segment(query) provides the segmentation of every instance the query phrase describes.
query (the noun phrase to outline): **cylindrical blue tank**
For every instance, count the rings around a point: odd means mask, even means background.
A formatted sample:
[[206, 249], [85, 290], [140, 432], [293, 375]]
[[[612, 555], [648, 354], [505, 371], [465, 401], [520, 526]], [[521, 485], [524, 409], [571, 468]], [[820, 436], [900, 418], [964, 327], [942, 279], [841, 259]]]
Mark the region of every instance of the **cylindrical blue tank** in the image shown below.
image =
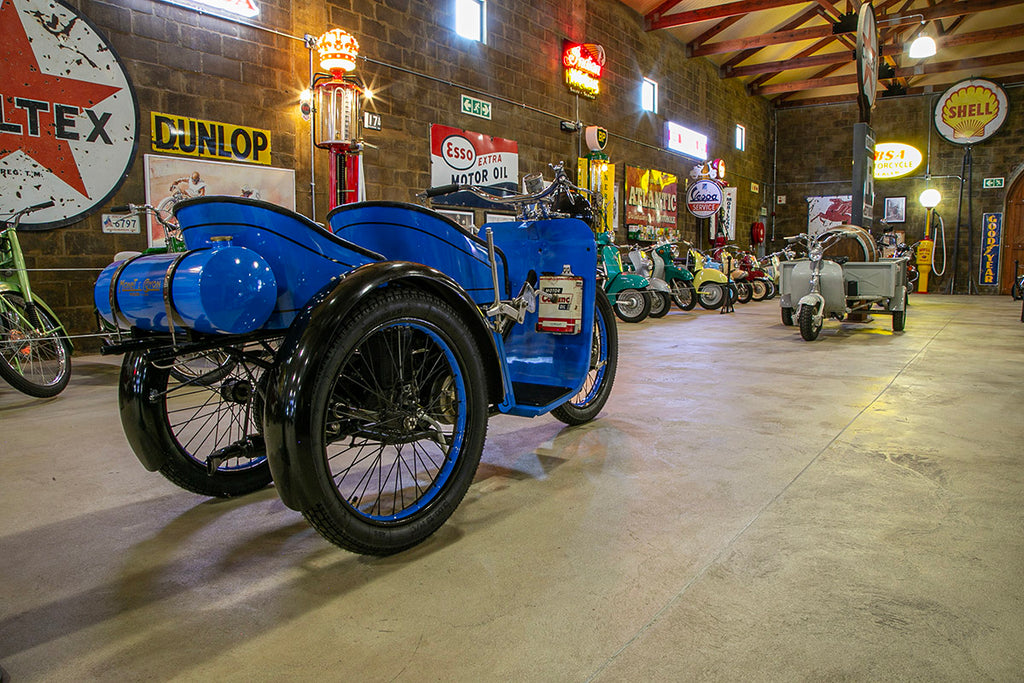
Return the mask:
[[[209, 249], [200, 249], [185, 253], [156, 254], [137, 258], [126, 265], [119, 275], [116, 284], [111, 281], [122, 262], [111, 264], [99, 276], [93, 293], [98, 312], [108, 323], [124, 325], [126, 319], [132, 326], [151, 331], [168, 331], [168, 307], [179, 330], [183, 326], [200, 332], [214, 334], [240, 334], [256, 330], [266, 323], [274, 309], [278, 293], [273, 270], [260, 255], [248, 248], [225, 245]], [[164, 297], [166, 273], [178, 261], [171, 280], [170, 297]], [[111, 290], [113, 286], [120, 320], [115, 321], [111, 309]]]

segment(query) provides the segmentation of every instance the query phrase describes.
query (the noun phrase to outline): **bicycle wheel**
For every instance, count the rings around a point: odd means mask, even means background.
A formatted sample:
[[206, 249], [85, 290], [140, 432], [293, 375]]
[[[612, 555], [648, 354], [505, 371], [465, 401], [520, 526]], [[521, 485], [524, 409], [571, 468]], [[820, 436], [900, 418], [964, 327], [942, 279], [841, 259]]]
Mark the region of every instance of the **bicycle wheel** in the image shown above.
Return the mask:
[[486, 434], [488, 405], [483, 359], [464, 321], [444, 300], [416, 289], [389, 287], [360, 303], [325, 354], [312, 383], [312, 409], [308, 419], [300, 418], [288, 432], [293, 440], [284, 447], [309, 456], [293, 459], [296, 480], [308, 482], [310, 506], [302, 513], [323, 537], [342, 548], [365, 554], [388, 555], [412, 547], [430, 536], [449, 518], [468, 490], [478, 466]]
[[48, 398], [59, 394], [67, 385], [70, 377], [71, 361], [70, 344], [56, 320], [40, 305], [27, 306], [25, 299], [20, 295], [13, 292], [1, 292], [0, 297], [0, 376], [15, 388], [33, 397]]
[[610, 303], [599, 293], [597, 300], [589, 373], [581, 390], [567, 402], [552, 410], [552, 415], [557, 419], [569, 425], [578, 425], [592, 420], [601, 410], [609, 397], [616, 373], [618, 345], [617, 328], [613, 321], [613, 313]]
[[166, 478], [183, 489], [205, 496], [228, 497], [243, 495], [264, 488], [271, 480], [262, 433], [262, 410], [265, 394], [265, 372], [273, 357], [274, 343], [269, 341], [231, 348], [231, 367], [218, 379], [211, 381], [203, 376], [187, 378], [173, 371], [176, 366], [147, 363], [140, 354], [128, 354], [123, 362], [120, 385], [121, 418], [130, 443], [137, 453], [155, 449], [162, 462], [158, 470]]

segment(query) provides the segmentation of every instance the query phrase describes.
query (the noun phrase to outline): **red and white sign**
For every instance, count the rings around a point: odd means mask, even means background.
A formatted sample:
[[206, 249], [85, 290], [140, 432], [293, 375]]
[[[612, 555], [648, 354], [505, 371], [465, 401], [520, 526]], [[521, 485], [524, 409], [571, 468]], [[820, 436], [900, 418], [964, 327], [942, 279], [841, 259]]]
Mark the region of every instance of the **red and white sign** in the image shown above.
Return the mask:
[[63, 3], [52, 0], [0, 0], [0, 141], [0, 211], [8, 212], [52, 200], [54, 207], [30, 214], [22, 225], [27, 229], [55, 229], [81, 220], [102, 206], [122, 183], [134, 159], [137, 143], [138, 105], [124, 68], [113, 49], [85, 18]]
[[[433, 124], [430, 131], [431, 159], [431, 185], [436, 186], [452, 184], [480, 186], [492, 190], [504, 190], [515, 192], [518, 185], [518, 142], [441, 125]], [[482, 199], [480, 203], [463, 192], [434, 199], [438, 203], [483, 206]]]
[[721, 187], [717, 182], [710, 180], [698, 180], [688, 188], [686, 196], [686, 205], [689, 212], [699, 218], [707, 218], [717, 213], [723, 202], [723, 192]]

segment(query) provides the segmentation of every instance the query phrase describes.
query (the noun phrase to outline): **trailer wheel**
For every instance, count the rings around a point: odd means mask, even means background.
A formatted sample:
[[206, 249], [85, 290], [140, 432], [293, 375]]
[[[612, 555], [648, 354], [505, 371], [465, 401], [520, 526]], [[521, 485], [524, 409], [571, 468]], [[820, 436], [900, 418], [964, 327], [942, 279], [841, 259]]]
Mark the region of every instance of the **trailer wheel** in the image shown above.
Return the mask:
[[302, 512], [321, 535], [338, 546], [363, 554], [386, 555], [408, 549], [430, 536], [449, 518], [468, 490], [477, 468], [485, 439], [488, 403], [483, 360], [464, 320], [441, 298], [413, 288], [391, 287], [376, 292], [357, 306], [325, 355], [313, 387], [310, 433], [295, 433], [296, 443], [289, 446], [309, 456], [295, 459], [299, 478], [312, 483], [313, 504]]
[[781, 316], [782, 322], [784, 326], [794, 326], [794, 309], [790, 307], [781, 307]]
[[892, 316], [892, 327], [893, 331], [905, 331], [906, 311], [908, 303], [908, 296], [905, 292], [903, 310], [897, 311], [893, 311]]

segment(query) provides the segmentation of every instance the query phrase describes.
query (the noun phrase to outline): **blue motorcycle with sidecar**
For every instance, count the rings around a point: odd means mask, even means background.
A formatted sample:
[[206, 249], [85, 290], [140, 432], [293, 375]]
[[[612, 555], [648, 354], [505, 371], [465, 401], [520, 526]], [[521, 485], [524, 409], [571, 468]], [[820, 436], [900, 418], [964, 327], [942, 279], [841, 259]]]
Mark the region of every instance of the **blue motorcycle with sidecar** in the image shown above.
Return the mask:
[[428, 197], [463, 190], [518, 209], [518, 220], [484, 225], [478, 234], [421, 205], [374, 200], [340, 206], [327, 216], [328, 230], [298, 214], [258, 200], [207, 196], [181, 202], [173, 208], [187, 248], [181, 253], [140, 255], [111, 264], [98, 278], [94, 299], [101, 317], [119, 330], [102, 352], [124, 354], [119, 383], [119, 411], [126, 437], [142, 464], [188, 490], [208, 496], [237, 496], [273, 483], [284, 504], [301, 513], [328, 541], [355, 552], [385, 556], [421, 543], [449, 518], [469, 488], [481, 457], [489, 413], [531, 417], [549, 413], [571, 426], [594, 419], [609, 397], [617, 367], [617, 336], [612, 307], [596, 283], [597, 252], [587, 194], [572, 185], [559, 165], [552, 185], [527, 195], [497, 196], [469, 185], [431, 188]]

